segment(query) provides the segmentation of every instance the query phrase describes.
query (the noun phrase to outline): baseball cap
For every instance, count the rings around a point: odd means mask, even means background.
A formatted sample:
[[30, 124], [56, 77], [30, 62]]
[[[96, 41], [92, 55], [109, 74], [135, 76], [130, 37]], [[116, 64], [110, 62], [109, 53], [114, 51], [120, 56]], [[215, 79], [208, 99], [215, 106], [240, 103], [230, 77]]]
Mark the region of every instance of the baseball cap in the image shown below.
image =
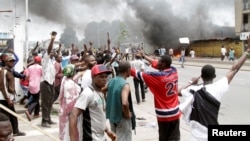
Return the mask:
[[108, 73], [108, 74], [112, 73], [112, 71], [108, 69], [107, 68], [105, 65], [99, 64], [94, 66], [93, 66], [91, 70], [91, 75], [94, 76], [104, 73]]
[[15, 61], [15, 58], [12, 56], [7, 56], [6, 59], [6, 61]]
[[41, 57], [40, 56], [36, 56], [35, 58], [34, 56], [34, 60], [36, 63], [40, 63], [41, 61]]

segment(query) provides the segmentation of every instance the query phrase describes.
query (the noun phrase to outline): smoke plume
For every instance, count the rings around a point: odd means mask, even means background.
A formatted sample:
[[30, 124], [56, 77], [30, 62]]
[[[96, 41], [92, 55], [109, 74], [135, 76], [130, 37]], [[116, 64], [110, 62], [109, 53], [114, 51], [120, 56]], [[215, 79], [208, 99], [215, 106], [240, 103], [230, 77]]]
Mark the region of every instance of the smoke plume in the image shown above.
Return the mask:
[[[200, 0], [185, 0], [187, 1], [179, 0], [172, 1], [170, 0], [109, 0], [102, 1], [98, 0], [62, 0], [58, 1], [52, 0], [29, 0], [29, 12], [31, 16], [36, 16], [53, 23], [67, 27], [72, 27], [79, 35], [86, 36], [85, 29], [89, 23], [96, 22], [100, 24], [103, 20], [108, 21], [110, 25], [115, 21], [119, 21], [125, 23], [129, 34], [128, 42], [136, 39], [138, 40], [142, 40], [155, 46], [162, 46], [169, 47], [178, 45], [178, 38], [183, 37], [188, 37], [192, 40], [217, 38], [234, 37], [234, 32], [233, 27], [223, 27], [229, 25], [227, 18], [227, 16], [220, 16], [221, 14], [234, 13], [234, 0], [206, 0], [208, 1]], [[24, 9], [24, 2], [22, 1], [16, 0], [17, 8], [22, 7], [21, 9]], [[94, 30], [88, 30], [88, 33], [95, 33], [92, 38], [96, 37], [96, 29]], [[46, 23], [39, 23], [39, 20], [36, 25], [41, 26], [46, 26]], [[111, 31], [118, 29], [109, 28], [111, 33], [117, 33], [117, 31]], [[214, 24], [218, 22], [222, 23], [224, 26]], [[102, 41], [101, 36], [100, 34], [100, 41]], [[88, 39], [89, 37], [83, 37]]]

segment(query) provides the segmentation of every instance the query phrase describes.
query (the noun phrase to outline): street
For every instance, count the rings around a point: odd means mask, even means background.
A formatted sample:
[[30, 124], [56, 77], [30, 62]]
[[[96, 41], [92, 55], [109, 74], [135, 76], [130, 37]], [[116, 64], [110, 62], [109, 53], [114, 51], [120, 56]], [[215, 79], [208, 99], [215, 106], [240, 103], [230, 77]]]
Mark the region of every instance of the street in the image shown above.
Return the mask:
[[[225, 95], [222, 100], [219, 115], [219, 124], [250, 124], [250, 112], [248, 108], [250, 105], [250, 97], [249, 93], [250, 79], [249, 81], [250, 75], [249, 71], [239, 71], [231, 82], [229, 90]], [[139, 106], [136, 103], [134, 92], [134, 88], [131, 77], [126, 80], [130, 83], [133, 98], [134, 108], [137, 118], [137, 122], [136, 135], [133, 131], [133, 140], [138, 141], [158, 141], [158, 131], [156, 118], [154, 110], [154, 105], [153, 96], [149, 90], [146, 94], [146, 102], [142, 102]], [[31, 141], [53, 141], [48, 137], [47, 137], [40, 132], [29, 126], [25, 123], [19, 120], [19, 130], [24, 131], [28, 134], [22, 137], [15, 137], [15, 141], [24, 141], [22, 140]], [[177, 68], [179, 76], [179, 87], [186, 85], [191, 78], [199, 76], [200, 74], [201, 67], [191, 66], [186, 65], [184, 69], [176, 62], [172, 64]], [[47, 132], [57, 137], [58, 137], [58, 124], [54, 125], [50, 128], [43, 128], [40, 126], [41, 122], [41, 117], [31, 121], [31, 123], [43, 129]], [[180, 130], [181, 128], [181, 141], [185, 141], [189, 140], [190, 135], [189, 128], [181, 118]], [[225, 76], [229, 69], [216, 69], [216, 74], [217, 76], [215, 80], [217, 80]], [[52, 115], [53, 120], [58, 122], [58, 117], [55, 109]], [[17, 104], [16, 107], [17, 110], [24, 111], [24, 108]], [[56, 110], [58, 108], [58, 104], [54, 104], [53, 106]], [[19, 115], [26, 118], [22, 111]], [[181, 97], [179, 101], [182, 101]]]

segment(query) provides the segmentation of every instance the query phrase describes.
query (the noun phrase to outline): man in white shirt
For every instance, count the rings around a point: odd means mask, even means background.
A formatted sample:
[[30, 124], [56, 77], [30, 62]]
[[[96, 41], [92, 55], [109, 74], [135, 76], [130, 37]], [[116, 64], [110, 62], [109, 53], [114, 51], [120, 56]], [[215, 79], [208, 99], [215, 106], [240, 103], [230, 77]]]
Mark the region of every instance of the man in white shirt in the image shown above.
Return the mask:
[[227, 52], [225, 47], [223, 45], [221, 48], [221, 61], [223, 61], [226, 55], [226, 51]]
[[[135, 77], [133, 79], [134, 84], [135, 92], [137, 103], [138, 104], [140, 104], [141, 100], [140, 101], [139, 88], [139, 84], [140, 86], [141, 95], [142, 99], [142, 102], [145, 102], [145, 95], [144, 82], [140, 80]], [[135, 68], [137, 71], [141, 71], [143, 72], [145, 68], [144, 63], [141, 59], [141, 58], [140, 54], [136, 53], [138, 54], [135, 54], [135, 61], [134, 59], [131, 63], [131, 68]]]
[[91, 68], [95, 65], [97, 64], [95, 57], [93, 55], [89, 55], [87, 56], [86, 56], [84, 60], [86, 65], [87, 65], [88, 69], [83, 73], [81, 80], [82, 81], [81, 83], [81, 87], [84, 89], [89, 86], [91, 85], [92, 81], [91, 72]]
[[192, 59], [193, 58], [195, 57], [195, 52], [192, 48], [190, 51], [190, 55]]
[[[232, 67], [226, 75], [226, 76], [217, 81], [213, 84], [213, 80], [216, 76], [214, 67], [210, 65], [203, 66], [201, 72], [201, 77], [193, 78], [188, 85], [178, 91], [181, 97], [182, 95], [185, 101], [180, 105], [180, 109], [183, 113], [183, 117], [188, 125], [190, 125], [191, 129], [191, 141], [208, 141], [208, 125], [218, 125], [218, 116], [221, 100], [224, 95], [227, 91], [229, 87], [230, 82], [231, 82], [235, 75], [247, 59], [250, 52], [250, 47], [241, 57]], [[199, 78], [202, 78], [203, 84], [197, 85]], [[202, 91], [201, 89], [205, 90], [203, 94], [197, 93]], [[247, 44], [250, 45], [250, 38]]]
[[129, 57], [129, 48], [127, 47], [125, 47], [125, 57], [126, 61], [129, 60], [130, 60]]
[[56, 123], [51, 120], [51, 116], [50, 115], [53, 103], [54, 91], [54, 85], [53, 85], [55, 80], [56, 70], [54, 64], [53, 57], [54, 53], [52, 51], [53, 45], [57, 34], [56, 32], [52, 32], [51, 37], [50, 43], [48, 47], [47, 51], [44, 55], [42, 61], [43, 76], [42, 76], [43, 81], [42, 81], [40, 86], [41, 98], [42, 116], [42, 121], [41, 126], [44, 127], [50, 127], [51, 124], [55, 124]]

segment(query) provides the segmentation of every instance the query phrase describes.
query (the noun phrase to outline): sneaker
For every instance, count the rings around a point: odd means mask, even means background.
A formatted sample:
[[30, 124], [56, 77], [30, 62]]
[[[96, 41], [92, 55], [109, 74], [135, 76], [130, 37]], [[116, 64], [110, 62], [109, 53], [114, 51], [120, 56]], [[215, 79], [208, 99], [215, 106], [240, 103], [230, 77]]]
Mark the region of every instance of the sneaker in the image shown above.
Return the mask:
[[13, 136], [25, 136], [27, 134], [23, 132], [18, 131], [20, 132], [18, 132], [13, 134]]
[[30, 113], [27, 111], [25, 111], [25, 114], [29, 122], [30, 121], [32, 120]]
[[142, 98], [142, 102], [145, 102], [147, 100], [143, 99]]

